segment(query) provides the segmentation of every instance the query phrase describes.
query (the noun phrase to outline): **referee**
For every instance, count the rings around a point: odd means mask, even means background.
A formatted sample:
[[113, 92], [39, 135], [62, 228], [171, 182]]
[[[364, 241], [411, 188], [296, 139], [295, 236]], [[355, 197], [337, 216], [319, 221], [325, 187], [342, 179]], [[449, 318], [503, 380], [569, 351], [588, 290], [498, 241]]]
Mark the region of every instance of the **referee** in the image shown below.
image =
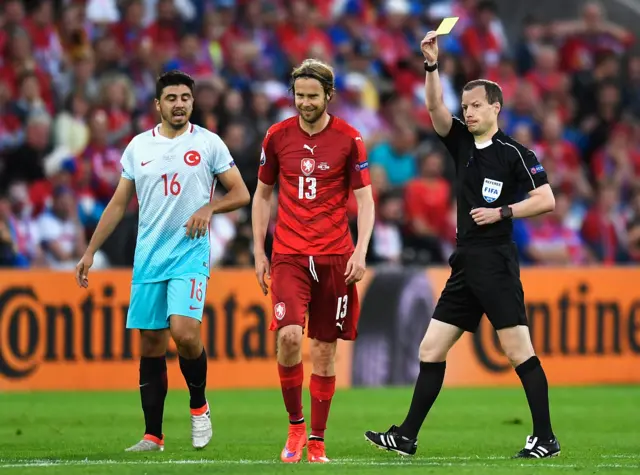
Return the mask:
[[[470, 81], [462, 90], [462, 107], [465, 123], [453, 117], [443, 102], [437, 62], [438, 52], [436, 33], [431, 30], [421, 42], [426, 72], [425, 84], [426, 102], [435, 130], [455, 160], [457, 199], [457, 246], [449, 261], [452, 271], [439, 300], [419, 350], [420, 369], [409, 411], [403, 423], [384, 432], [367, 431], [365, 436], [373, 445], [407, 455], [416, 454], [418, 433], [443, 384], [447, 353], [464, 331], [475, 332], [484, 313], [497, 332], [502, 348], [523, 384], [533, 421], [533, 435], [527, 438], [525, 447], [514, 456], [521, 458], [543, 458], [558, 455], [561, 449], [553, 433], [550, 421], [547, 380], [540, 362], [534, 351], [528, 329], [516, 247], [512, 240], [512, 219], [529, 217], [552, 211], [556, 204], [545, 171], [533, 152], [503, 133], [498, 126], [498, 117], [503, 101], [501, 88], [495, 83], [485, 80]], [[528, 199], [516, 203], [521, 188], [528, 192]]]

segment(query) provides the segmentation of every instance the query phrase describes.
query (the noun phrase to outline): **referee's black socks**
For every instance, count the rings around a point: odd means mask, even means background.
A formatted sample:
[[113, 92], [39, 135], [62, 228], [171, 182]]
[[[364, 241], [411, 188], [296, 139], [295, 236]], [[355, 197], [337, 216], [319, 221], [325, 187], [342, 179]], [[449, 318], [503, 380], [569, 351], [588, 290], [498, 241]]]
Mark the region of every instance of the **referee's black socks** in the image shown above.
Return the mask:
[[446, 362], [420, 362], [420, 372], [416, 382], [410, 408], [405, 420], [398, 428], [398, 433], [401, 435], [411, 439], [416, 439], [422, 425], [428, 413], [435, 401], [442, 387], [445, 373]]
[[515, 368], [524, 388], [531, 413], [533, 421], [533, 436], [546, 440], [554, 438], [550, 420], [549, 402], [548, 393], [548, 384], [545, 373], [537, 356], [533, 356]]

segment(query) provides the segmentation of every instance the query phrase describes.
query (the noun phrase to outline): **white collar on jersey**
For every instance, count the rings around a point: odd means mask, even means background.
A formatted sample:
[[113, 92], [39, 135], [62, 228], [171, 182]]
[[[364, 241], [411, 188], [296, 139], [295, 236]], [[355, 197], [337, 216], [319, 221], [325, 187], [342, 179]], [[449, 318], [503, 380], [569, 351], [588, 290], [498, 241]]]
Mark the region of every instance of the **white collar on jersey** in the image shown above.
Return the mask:
[[[163, 139], [168, 140], [175, 140], [164, 136], [160, 134], [160, 130], [161, 124], [157, 124], [151, 131], [152, 131], [152, 136], [154, 137]], [[184, 133], [177, 137], [175, 138], [179, 138], [194, 132], [194, 126], [189, 120], [188, 125], [188, 129]]]
[[492, 146], [492, 140], [491, 138], [486, 141], [478, 143], [477, 141], [475, 144], [476, 149], [483, 149], [489, 147], [491, 144]]

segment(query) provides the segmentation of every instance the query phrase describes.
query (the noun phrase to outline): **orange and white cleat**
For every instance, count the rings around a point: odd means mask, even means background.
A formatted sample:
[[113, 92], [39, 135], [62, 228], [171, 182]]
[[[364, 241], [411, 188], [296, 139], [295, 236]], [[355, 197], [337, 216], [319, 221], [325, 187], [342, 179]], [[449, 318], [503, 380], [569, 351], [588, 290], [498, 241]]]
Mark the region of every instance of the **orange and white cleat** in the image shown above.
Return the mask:
[[203, 449], [210, 441], [212, 437], [212, 425], [209, 405], [208, 402], [201, 408], [197, 409], [191, 409], [192, 444], [195, 449]]
[[164, 435], [160, 438], [149, 434], [145, 434], [142, 440], [141, 439], [138, 443], [124, 450], [127, 452], [141, 452], [160, 451], [164, 451]]
[[325, 445], [324, 441], [311, 439], [308, 442], [307, 453], [308, 451], [308, 462], [313, 463], [327, 463], [331, 461], [327, 457], [325, 451]]
[[290, 424], [289, 426], [288, 437], [280, 457], [283, 463], [297, 463], [301, 461], [303, 450], [307, 443], [306, 424], [301, 422], [300, 424]]

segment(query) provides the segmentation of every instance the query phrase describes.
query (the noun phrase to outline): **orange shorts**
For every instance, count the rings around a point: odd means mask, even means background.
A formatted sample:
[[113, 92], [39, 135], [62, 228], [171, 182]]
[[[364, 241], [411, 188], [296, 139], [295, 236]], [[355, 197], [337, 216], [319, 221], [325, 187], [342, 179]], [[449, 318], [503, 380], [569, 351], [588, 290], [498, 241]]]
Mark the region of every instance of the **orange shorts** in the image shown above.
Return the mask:
[[315, 257], [301, 255], [273, 254], [271, 266], [271, 292], [273, 307], [273, 317], [269, 330], [276, 330], [288, 325], [297, 325], [305, 327], [306, 314], [309, 314], [308, 329], [308, 337], [322, 341], [332, 342], [338, 339], [355, 340], [357, 336], [357, 325], [360, 309], [356, 284], [346, 285], [345, 280], [345, 273], [350, 254], [340, 255], [324, 255]]

